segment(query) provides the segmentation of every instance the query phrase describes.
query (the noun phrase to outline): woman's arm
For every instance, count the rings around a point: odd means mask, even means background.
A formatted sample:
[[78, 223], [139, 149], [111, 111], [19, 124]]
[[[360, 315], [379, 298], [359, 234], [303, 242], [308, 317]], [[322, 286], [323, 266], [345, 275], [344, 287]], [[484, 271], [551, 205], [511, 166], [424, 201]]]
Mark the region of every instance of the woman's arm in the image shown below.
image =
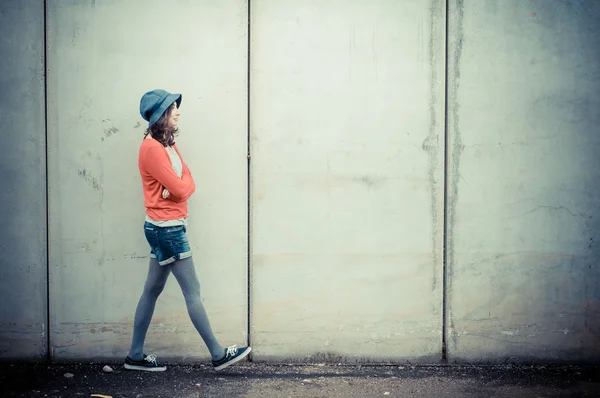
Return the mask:
[[185, 165], [183, 167], [184, 171], [181, 178], [178, 177], [174, 170], [166, 153], [163, 148], [156, 146], [148, 147], [142, 160], [145, 170], [168, 190], [170, 194], [169, 198], [176, 202], [188, 199], [192, 195], [195, 190], [195, 183], [189, 171]]

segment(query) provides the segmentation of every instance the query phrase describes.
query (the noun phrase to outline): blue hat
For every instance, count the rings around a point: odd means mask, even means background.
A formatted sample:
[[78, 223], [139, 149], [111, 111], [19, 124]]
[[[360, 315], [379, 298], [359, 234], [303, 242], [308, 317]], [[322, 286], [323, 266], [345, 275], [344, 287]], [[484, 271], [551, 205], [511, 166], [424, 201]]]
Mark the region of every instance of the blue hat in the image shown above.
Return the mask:
[[168, 108], [176, 101], [179, 108], [182, 98], [182, 94], [172, 94], [160, 89], [155, 89], [144, 94], [141, 99], [140, 104], [140, 113], [144, 120], [149, 121], [149, 127], [156, 123]]

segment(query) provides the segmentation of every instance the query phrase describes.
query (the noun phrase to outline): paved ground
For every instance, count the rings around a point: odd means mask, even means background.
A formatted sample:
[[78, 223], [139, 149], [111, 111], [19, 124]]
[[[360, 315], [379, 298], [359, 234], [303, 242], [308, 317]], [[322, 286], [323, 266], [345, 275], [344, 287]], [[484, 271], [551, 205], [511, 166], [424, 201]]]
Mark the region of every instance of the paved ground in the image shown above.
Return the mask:
[[546, 366], [514, 366], [508, 365], [489, 367], [467, 366], [340, 366], [319, 364], [302, 366], [252, 364], [245, 361], [217, 373], [208, 365], [188, 365], [170, 366], [166, 372], [156, 373], [127, 371], [117, 364], [112, 364], [113, 373], [103, 373], [103, 364], [26, 365], [0, 364], [0, 397], [89, 397], [97, 393], [101, 397], [258, 397], [262, 398], [281, 397], [594, 397], [600, 396], [600, 367]]

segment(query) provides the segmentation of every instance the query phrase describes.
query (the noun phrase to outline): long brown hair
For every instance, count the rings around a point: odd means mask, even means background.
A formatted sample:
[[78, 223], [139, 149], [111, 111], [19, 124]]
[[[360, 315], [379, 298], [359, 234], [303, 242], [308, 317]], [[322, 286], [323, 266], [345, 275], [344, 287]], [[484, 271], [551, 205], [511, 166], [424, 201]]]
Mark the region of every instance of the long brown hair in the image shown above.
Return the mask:
[[178, 127], [172, 128], [168, 127], [168, 121], [172, 113], [174, 108], [173, 106], [169, 106], [169, 107], [158, 120], [158, 121], [148, 128], [144, 135], [144, 139], [150, 134], [155, 139], [161, 143], [165, 147], [174, 145], [175, 143], [174, 139], [178, 131]]

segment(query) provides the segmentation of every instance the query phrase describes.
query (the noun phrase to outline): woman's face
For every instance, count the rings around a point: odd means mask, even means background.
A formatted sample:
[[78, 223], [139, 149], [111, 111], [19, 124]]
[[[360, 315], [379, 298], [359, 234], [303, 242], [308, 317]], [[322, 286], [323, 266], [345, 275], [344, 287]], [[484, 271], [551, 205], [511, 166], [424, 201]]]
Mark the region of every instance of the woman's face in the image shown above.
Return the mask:
[[178, 121], [179, 115], [180, 117], [180, 112], [178, 108], [177, 109], [177, 104], [175, 101], [171, 106], [169, 110], [169, 116], [167, 122], [167, 124], [169, 128], [173, 128], [177, 127]]

